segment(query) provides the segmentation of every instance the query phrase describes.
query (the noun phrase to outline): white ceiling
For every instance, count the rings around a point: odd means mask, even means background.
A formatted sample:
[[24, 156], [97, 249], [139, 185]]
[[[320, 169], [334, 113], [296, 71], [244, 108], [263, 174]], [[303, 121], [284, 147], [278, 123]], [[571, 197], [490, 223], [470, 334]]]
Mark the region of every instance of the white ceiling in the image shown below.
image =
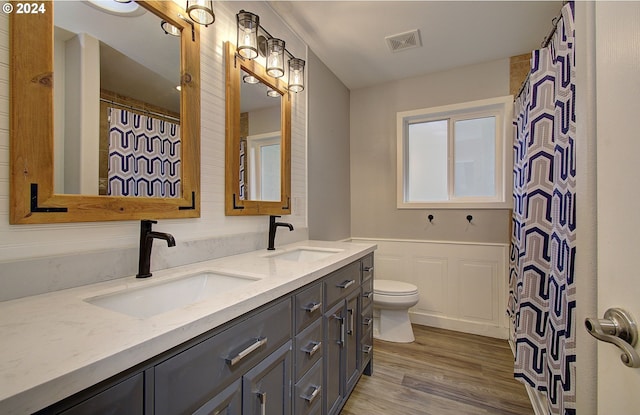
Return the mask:
[[[527, 53], [538, 47], [552, 28], [552, 19], [559, 14], [563, 1], [270, 1], [271, 6], [294, 31], [300, 35], [313, 51], [349, 89], [356, 89], [376, 84]], [[392, 53], [387, 46], [385, 37], [409, 31], [420, 29], [422, 47]]]

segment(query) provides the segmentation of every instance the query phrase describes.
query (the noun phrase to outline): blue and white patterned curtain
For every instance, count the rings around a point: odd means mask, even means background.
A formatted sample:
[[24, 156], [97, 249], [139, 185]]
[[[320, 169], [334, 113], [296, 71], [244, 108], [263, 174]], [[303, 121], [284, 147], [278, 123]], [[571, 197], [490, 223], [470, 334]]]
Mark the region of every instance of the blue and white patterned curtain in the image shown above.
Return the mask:
[[548, 47], [532, 52], [531, 71], [527, 84], [515, 103], [514, 120], [516, 139], [514, 145], [514, 206], [510, 261], [510, 284], [509, 311], [513, 324], [516, 353], [514, 374], [520, 381], [546, 393], [550, 414], [575, 414], [575, 289], [574, 278], [575, 242], [575, 105], [574, 6], [572, 1], [563, 7], [561, 19]]
[[146, 116], [115, 108], [109, 108], [109, 148], [108, 195], [122, 196], [169, 197], [179, 197], [181, 193], [181, 153], [180, 126], [170, 122]]

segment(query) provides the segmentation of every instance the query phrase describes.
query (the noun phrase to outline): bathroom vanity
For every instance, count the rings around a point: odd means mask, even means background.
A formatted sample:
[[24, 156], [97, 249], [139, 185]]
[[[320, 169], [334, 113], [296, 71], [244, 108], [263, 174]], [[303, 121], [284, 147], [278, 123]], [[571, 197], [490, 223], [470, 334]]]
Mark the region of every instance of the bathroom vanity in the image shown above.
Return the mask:
[[[9, 342], [9, 351], [0, 362], [0, 413], [23, 413], [28, 412], [74, 414], [116, 413], [139, 414], [338, 414], [362, 373], [372, 374], [372, 293], [374, 244], [304, 241], [270, 252], [258, 251], [158, 272], [146, 283], [127, 278], [8, 302], [0, 303], [0, 335]], [[252, 278], [251, 282], [169, 310], [161, 309], [141, 318], [121, 293], [138, 292], [137, 303], [145, 303], [144, 293], [163, 285], [170, 287], [174, 297], [180, 297], [184, 289], [175, 283], [207, 273], [230, 274]], [[15, 330], [20, 324], [10, 324], [6, 314], [29, 310], [31, 314], [22, 330]], [[47, 332], [32, 332], [45, 325], [47, 318], [53, 327]], [[46, 314], [44, 306], [47, 301], [56, 310]], [[25, 344], [36, 338], [38, 344]]]

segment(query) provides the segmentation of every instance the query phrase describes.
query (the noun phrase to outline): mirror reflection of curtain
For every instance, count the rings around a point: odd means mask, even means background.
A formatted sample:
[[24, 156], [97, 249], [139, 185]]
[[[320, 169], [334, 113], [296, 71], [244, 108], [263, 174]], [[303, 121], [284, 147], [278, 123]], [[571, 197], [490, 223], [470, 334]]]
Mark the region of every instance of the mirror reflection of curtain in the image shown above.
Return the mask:
[[239, 195], [240, 200], [246, 200], [247, 189], [246, 184], [247, 186], [246, 179], [246, 146], [247, 144], [246, 139], [241, 139], [240, 144], [240, 171], [239, 175], [240, 179], [239, 188], [240, 188]]
[[109, 108], [109, 157], [108, 194], [114, 196], [173, 197], [179, 197], [181, 193], [180, 165], [181, 161], [181, 151], [180, 126], [170, 122], [134, 113], [123, 109]]

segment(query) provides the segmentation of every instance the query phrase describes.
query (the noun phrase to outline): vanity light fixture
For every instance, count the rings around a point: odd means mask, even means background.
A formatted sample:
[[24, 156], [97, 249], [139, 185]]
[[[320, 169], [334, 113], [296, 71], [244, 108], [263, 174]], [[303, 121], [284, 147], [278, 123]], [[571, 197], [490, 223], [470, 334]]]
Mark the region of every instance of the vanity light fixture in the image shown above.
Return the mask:
[[179, 36], [181, 35], [181, 31], [175, 26], [171, 24], [164, 20], [162, 20], [161, 23], [161, 27], [165, 34], [167, 34], [173, 36]]
[[255, 59], [258, 55], [258, 40], [257, 35], [259, 24], [259, 16], [250, 12], [240, 11], [237, 15], [237, 53], [241, 56], [247, 59]]
[[284, 59], [285, 41], [280, 39], [275, 38], [271, 38], [266, 41], [267, 45], [266, 68], [267, 74], [273, 77], [278, 78], [284, 76]]
[[267, 88], [267, 96], [274, 98], [277, 98], [281, 97], [280, 93], [278, 91], [271, 88]]
[[215, 22], [215, 15], [213, 11], [213, 4], [212, 0], [187, 0], [186, 5], [186, 12], [188, 15], [194, 22], [205, 26], [205, 27]]
[[295, 92], [300, 92], [304, 90], [304, 73], [305, 61], [301, 59], [296, 58], [292, 58], [289, 62], [289, 90]]
[[[266, 71], [268, 75], [277, 78], [285, 76], [285, 53], [288, 57], [289, 81], [289, 90], [296, 93], [304, 90], [304, 73], [305, 61], [295, 57], [285, 48], [285, 41], [281, 39], [275, 38], [259, 23], [259, 16], [253, 13], [241, 9], [236, 16], [237, 20], [237, 41], [236, 52], [239, 57], [243, 59], [255, 59], [260, 55], [266, 59]], [[247, 82], [248, 76], [244, 76], [244, 81]]]

